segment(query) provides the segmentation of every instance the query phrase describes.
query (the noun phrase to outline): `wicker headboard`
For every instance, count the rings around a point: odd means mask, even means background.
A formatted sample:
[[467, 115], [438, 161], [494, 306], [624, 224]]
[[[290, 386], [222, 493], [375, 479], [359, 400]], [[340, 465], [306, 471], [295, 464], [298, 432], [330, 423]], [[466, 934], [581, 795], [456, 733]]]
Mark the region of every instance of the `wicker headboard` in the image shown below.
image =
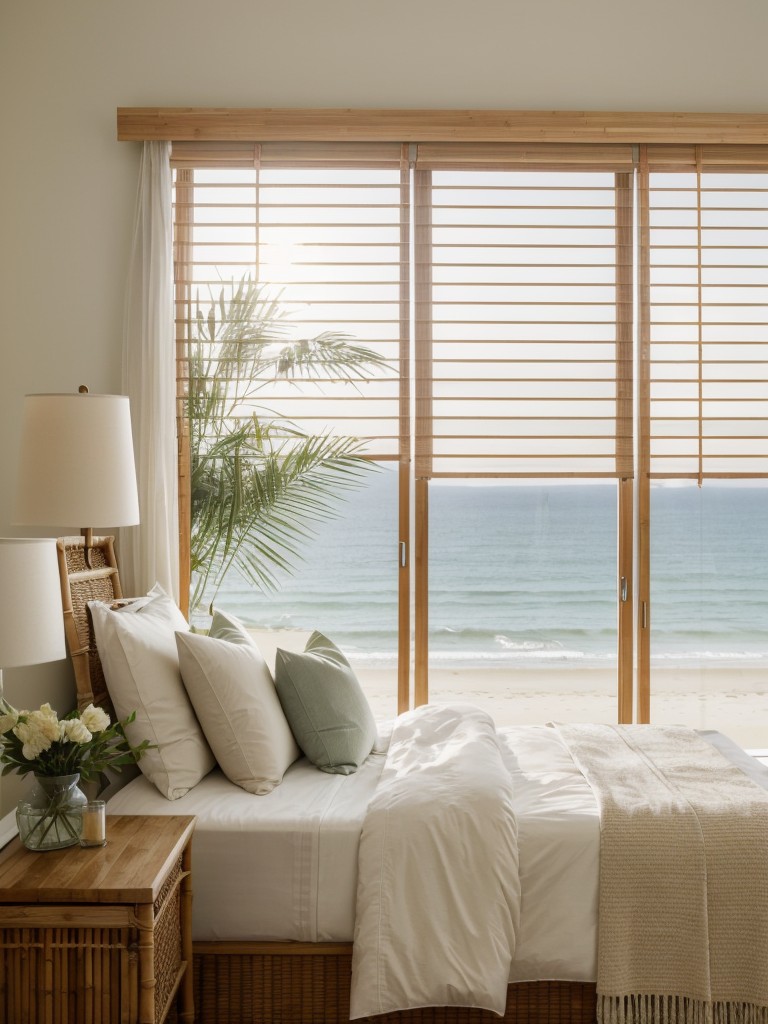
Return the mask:
[[66, 639], [74, 669], [78, 708], [82, 709], [90, 703], [104, 708], [114, 721], [114, 715], [97, 649], [87, 602], [94, 600], [112, 602], [123, 598], [114, 548], [114, 536], [95, 537], [88, 553], [90, 565], [86, 564], [83, 537], [66, 537], [58, 540], [57, 544]]

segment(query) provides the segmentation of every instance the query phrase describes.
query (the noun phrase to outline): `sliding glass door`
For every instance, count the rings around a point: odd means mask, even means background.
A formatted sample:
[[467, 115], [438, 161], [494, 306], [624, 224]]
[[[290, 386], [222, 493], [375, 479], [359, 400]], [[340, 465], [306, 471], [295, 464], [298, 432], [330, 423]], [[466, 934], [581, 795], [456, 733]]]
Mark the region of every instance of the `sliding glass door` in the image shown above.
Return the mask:
[[758, 148], [700, 147], [647, 147], [642, 151], [640, 172], [641, 274], [647, 286], [641, 347], [645, 397], [641, 405], [639, 442], [646, 485], [642, 503], [648, 529], [645, 541], [649, 554], [642, 585], [647, 645], [640, 687], [641, 719], [718, 729], [749, 746], [766, 745], [761, 723], [768, 684], [768, 541], [768, 179], [764, 153]]
[[[205, 627], [213, 606], [236, 613], [252, 628], [270, 662], [277, 647], [302, 648], [311, 631], [320, 630], [341, 646], [357, 670], [379, 717], [391, 716], [407, 705], [408, 598], [407, 569], [398, 559], [402, 520], [407, 531], [408, 476], [399, 467], [408, 454], [408, 420], [402, 415], [401, 395], [408, 385], [408, 280], [401, 256], [409, 243], [400, 146], [350, 147], [324, 152], [292, 147], [253, 147], [220, 160], [185, 162], [183, 148], [176, 153], [177, 333], [179, 340], [179, 416], [188, 472], [191, 619]], [[400, 633], [407, 656], [399, 667]]]
[[268, 645], [299, 644], [312, 628], [331, 634], [358, 668], [379, 715], [455, 696], [486, 704], [500, 720], [580, 719], [696, 722], [759, 742], [749, 721], [764, 695], [765, 489], [768, 468], [768, 157], [762, 148], [631, 144], [305, 143], [174, 144], [177, 308], [182, 561], [191, 567], [192, 610], [203, 622], [211, 600], [243, 615]]
[[[574, 169], [562, 147], [540, 148], [537, 168], [528, 166], [530, 155], [499, 147], [486, 155], [487, 169], [463, 168], [460, 147], [434, 147], [418, 157], [415, 172], [416, 475], [424, 498], [416, 505], [417, 535], [429, 553], [417, 562], [416, 700], [442, 700], [462, 695], [491, 707], [499, 720], [546, 721], [558, 705], [569, 718], [613, 720], [631, 715], [631, 561], [620, 566], [619, 549], [631, 551], [632, 406], [632, 181], [621, 167], [625, 152], [611, 152], [608, 165]], [[619, 656], [619, 614], [623, 614], [622, 638], [630, 653], [629, 663]]]

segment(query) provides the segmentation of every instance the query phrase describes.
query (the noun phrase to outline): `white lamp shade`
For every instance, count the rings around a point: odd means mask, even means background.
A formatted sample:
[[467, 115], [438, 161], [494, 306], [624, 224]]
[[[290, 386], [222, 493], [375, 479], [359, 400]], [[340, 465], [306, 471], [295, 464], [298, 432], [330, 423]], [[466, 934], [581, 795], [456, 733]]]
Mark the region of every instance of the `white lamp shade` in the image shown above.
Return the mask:
[[0, 670], [58, 660], [66, 657], [63, 623], [62, 600], [55, 539], [0, 538]]
[[88, 394], [38, 394], [25, 397], [15, 521], [19, 524], [55, 527], [114, 527], [139, 523], [139, 511], [128, 396]]

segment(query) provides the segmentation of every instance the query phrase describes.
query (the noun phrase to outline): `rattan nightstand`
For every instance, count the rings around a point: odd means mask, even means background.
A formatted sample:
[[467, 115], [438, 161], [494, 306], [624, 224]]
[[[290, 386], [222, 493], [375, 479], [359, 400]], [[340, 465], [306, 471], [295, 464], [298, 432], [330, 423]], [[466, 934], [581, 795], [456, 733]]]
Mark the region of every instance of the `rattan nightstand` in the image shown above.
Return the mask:
[[24, 849], [17, 838], [0, 851], [0, 1021], [8, 1024], [162, 1024], [176, 1004], [179, 1021], [193, 1024], [190, 862], [194, 818], [185, 816], [125, 816], [107, 816], [107, 846], [99, 848], [72, 848], [36, 854]]

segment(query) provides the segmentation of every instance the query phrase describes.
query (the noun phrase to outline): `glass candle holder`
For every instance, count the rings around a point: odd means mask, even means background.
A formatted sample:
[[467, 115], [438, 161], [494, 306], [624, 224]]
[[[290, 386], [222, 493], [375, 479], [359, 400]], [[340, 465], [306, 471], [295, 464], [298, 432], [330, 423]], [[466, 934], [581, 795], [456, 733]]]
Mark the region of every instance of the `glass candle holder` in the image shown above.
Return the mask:
[[83, 847], [97, 847], [106, 845], [106, 803], [102, 800], [91, 800], [82, 809], [82, 829], [79, 844]]

